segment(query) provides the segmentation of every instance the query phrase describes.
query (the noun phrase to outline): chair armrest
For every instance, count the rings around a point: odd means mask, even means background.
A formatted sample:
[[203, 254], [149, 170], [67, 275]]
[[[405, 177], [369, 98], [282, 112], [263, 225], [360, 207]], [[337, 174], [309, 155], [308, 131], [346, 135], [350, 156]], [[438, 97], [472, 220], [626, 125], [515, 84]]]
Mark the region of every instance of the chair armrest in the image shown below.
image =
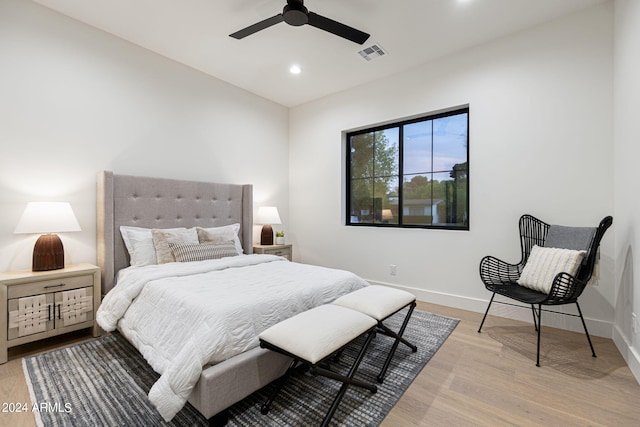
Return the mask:
[[586, 283], [565, 272], [561, 272], [555, 276], [546, 303], [549, 304], [562, 304], [574, 301], [580, 296], [586, 285]]
[[485, 285], [497, 285], [515, 283], [519, 278], [522, 271], [522, 264], [511, 264], [501, 260], [492, 256], [486, 256], [481, 260], [479, 269], [481, 279]]

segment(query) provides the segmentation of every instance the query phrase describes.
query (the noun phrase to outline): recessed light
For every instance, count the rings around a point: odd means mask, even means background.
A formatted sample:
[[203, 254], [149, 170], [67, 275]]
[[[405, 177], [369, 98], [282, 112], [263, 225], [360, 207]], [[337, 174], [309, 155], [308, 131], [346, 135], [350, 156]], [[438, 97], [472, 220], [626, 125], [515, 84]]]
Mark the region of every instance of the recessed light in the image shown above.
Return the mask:
[[296, 75], [301, 73], [301, 67], [295, 64], [289, 68], [290, 73]]

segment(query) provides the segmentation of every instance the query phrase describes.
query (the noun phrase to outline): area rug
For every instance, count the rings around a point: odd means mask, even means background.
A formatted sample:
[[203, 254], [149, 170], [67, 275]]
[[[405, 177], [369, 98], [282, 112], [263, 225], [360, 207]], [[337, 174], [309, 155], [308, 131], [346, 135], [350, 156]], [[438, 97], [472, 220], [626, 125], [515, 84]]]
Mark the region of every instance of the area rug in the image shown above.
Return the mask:
[[[32, 402], [31, 410], [35, 413], [37, 425], [45, 426], [208, 426], [207, 420], [188, 403], [170, 423], [166, 423], [148, 400], [147, 393], [159, 375], [153, 371], [139, 353], [118, 332], [109, 335], [70, 347], [23, 359], [23, 367]], [[458, 320], [415, 310], [405, 332], [405, 338], [419, 347], [415, 354], [403, 344], [399, 346], [384, 382], [375, 394], [355, 387], [350, 387], [332, 420], [332, 425], [351, 426], [375, 426], [379, 424], [457, 325]], [[322, 377], [303, 374], [291, 377], [266, 415], [260, 414], [260, 406], [272, 389], [269, 385], [229, 408], [229, 426], [307, 426], [319, 425], [341, 383]], [[371, 345], [355, 377], [373, 383], [392, 342], [391, 338], [378, 334]], [[348, 369], [360, 343], [355, 343], [344, 351], [339, 362], [333, 364], [332, 370]], [[386, 322], [391, 327], [398, 328], [406, 313], [400, 312]]]

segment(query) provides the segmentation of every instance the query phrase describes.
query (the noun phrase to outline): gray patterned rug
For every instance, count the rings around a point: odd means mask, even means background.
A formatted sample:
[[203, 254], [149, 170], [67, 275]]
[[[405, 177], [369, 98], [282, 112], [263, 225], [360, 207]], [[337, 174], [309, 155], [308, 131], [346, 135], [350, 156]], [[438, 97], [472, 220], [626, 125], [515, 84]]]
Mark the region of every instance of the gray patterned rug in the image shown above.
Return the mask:
[[[208, 426], [207, 421], [188, 403], [170, 423], [165, 423], [147, 399], [147, 393], [159, 376], [147, 364], [138, 352], [119, 334], [115, 333], [82, 344], [23, 359], [23, 366], [33, 405], [42, 409], [35, 413], [38, 426]], [[412, 353], [404, 344], [399, 346], [384, 382], [375, 394], [350, 386], [332, 421], [332, 425], [357, 426], [377, 426], [457, 325], [457, 320], [429, 313], [415, 311], [405, 332], [405, 338], [418, 346], [418, 352]], [[268, 415], [260, 414], [260, 406], [272, 389], [267, 386], [230, 408], [229, 426], [306, 426], [319, 425], [341, 383], [326, 378], [303, 374], [290, 379], [274, 402]], [[378, 334], [371, 344], [356, 377], [373, 383], [391, 342], [390, 338]], [[338, 365], [350, 366], [359, 342], [344, 352]], [[406, 313], [400, 312], [385, 323], [398, 328]]]

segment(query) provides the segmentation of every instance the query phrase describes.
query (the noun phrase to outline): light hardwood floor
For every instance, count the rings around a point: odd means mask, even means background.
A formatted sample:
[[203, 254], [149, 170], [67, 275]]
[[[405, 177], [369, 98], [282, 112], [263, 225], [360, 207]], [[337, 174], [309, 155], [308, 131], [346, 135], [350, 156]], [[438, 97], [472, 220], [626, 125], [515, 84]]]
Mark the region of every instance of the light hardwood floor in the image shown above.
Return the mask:
[[524, 426], [528, 425], [551, 426], [640, 426], [640, 386], [611, 340], [592, 336], [597, 358], [592, 358], [585, 335], [542, 326], [541, 367], [535, 367], [536, 347], [536, 335], [532, 324], [493, 316], [489, 316], [480, 335], [477, 331], [482, 314], [429, 304], [419, 303], [418, 309], [460, 319], [458, 326], [385, 419], [382, 426]]
[[[490, 316], [480, 335], [477, 331], [481, 314], [420, 302], [417, 309], [460, 319], [458, 326], [384, 420], [383, 427], [412, 426], [524, 426], [528, 425], [551, 426], [640, 426], [640, 387], [611, 340], [592, 336], [598, 358], [591, 358], [585, 335], [551, 328], [543, 328], [541, 367], [535, 367], [535, 336], [532, 324]], [[22, 357], [91, 339], [90, 334], [74, 334], [10, 350], [10, 361], [0, 367], [0, 402], [30, 402], [21, 364]], [[0, 413], [0, 426], [35, 426], [33, 414], [28, 413]]]

